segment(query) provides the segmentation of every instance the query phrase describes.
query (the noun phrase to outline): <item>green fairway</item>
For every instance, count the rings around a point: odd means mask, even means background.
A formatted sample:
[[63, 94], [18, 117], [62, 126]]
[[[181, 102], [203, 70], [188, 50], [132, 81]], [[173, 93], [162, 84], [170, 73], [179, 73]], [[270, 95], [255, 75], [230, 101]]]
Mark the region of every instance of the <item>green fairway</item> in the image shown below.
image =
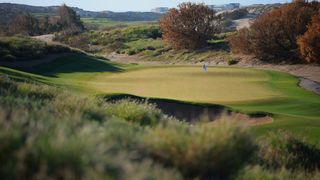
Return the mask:
[[126, 65], [113, 63], [82, 55], [61, 58], [53, 62], [35, 67], [26, 73], [6, 68], [0, 68], [0, 72], [6, 73], [18, 77], [31, 78], [35, 80], [63, 87], [86, 95], [122, 93], [148, 97], [171, 99], [195, 103], [201, 103], [220, 104], [245, 113], [260, 112], [272, 113], [275, 121], [271, 124], [254, 127], [258, 134], [263, 134], [268, 131], [281, 128], [305, 135], [311, 142], [317, 142], [320, 135], [320, 96], [298, 87], [298, 79], [288, 74], [272, 71], [243, 68], [215, 67], [210, 67], [207, 73], [204, 72], [201, 66], [152, 66]]

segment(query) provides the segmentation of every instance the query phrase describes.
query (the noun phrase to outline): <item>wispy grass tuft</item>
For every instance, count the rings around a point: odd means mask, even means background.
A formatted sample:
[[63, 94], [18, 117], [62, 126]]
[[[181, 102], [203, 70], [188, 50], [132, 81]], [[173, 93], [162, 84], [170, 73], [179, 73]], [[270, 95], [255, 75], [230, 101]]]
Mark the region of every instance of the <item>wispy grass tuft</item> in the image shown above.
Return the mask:
[[197, 124], [192, 126], [182, 123], [178, 123], [156, 127], [155, 129], [150, 129], [148, 133], [144, 136], [145, 149], [151, 156], [164, 164], [178, 168], [185, 176], [189, 177], [212, 178], [226, 178], [235, 173], [245, 164], [249, 162], [250, 159], [255, 151], [256, 147], [253, 137], [249, 130], [245, 127], [238, 124], [233, 121], [223, 120], [223, 119], [213, 123], [212, 125], [204, 124]]
[[131, 122], [137, 123], [141, 125], [154, 125], [158, 123], [164, 116], [159, 109], [156, 108], [156, 105], [148, 103], [147, 101], [143, 102], [136, 100], [129, 99], [127, 100], [122, 100], [112, 103], [108, 104], [108, 106], [106, 109], [108, 115], [118, 117]]

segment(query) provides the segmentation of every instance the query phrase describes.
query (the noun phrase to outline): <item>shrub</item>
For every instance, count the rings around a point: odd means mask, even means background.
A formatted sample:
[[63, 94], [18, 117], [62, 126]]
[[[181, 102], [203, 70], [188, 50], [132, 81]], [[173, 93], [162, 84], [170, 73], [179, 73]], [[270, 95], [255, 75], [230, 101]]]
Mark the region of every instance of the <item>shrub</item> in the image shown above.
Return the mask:
[[126, 54], [130, 55], [134, 55], [138, 53], [134, 50], [132, 49], [128, 50], [128, 53]]
[[319, 172], [315, 172], [309, 173], [311, 172], [297, 171], [291, 171], [284, 168], [277, 170], [272, 170], [264, 168], [260, 166], [248, 166], [237, 175], [236, 180], [260, 179], [267, 180], [273, 180], [277, 179], [286, 180], [293, 180], [291, 179], [300, 180], [316, 180], [320, 177], [320, 173]]
[[235, 59], [229, 59], [228, 61], [228, 65], [234, 65], [238, 63], [239, 61]]
[[235, 174], [242, 166], [248, 162], [255, 151], [256, 147], [251, 134], [245, 127], [241, 126], [234, 122], [229, 120], [221, 120], [215, 122], [211, 125], [205, 124], [198, 124], [191, 126], [189, 126], [183, 123], [170, 123], [167, 125], [158, 126], [154, 129], [150, 129], [149, 133], [144, 136], [144, 149], [155, 159], [166, 165], [169, 165], [178, 168], [185, 177], [198, 177], [206, 179], [215, 178], [227, 178]]
[[249, 30], [245, 30], [239, 33], [235, 38], [231, 38], [230, 41], [231, 47], [234, 48], [233, 52], [250, 53], [263, 60], [271, 62], [279, 62], [283, 61], [296, 62], [299, 60], [297, 37], [304, 34], [307, 30], [307, 25], [311, 22], [311, 18], [317, 13], [320, 8], [320, 2], [309, 2], [301, 0], [298, 0], [274, 10], [259, 17], [253, 22]]
[[[76, 97], [68, 93], [55, 88], [39, 84], [32, 84], [0, 79], [0, 138], [1, 142], [0, 147], [0, 175], [2, 179], [115, 179], [181, 179], [180, 174], [175, 170], [168, 170], [156, 164], [151, 160], [137, 155], [135, 152], [140, 141], [142, 134], [146, 131], [137, 124], [133, 124], [119, 118], [109, 118], [105, 112], [106, 107], [104, 103], [91, 99]], [[88, 115], [88, 111], [91, 114], [99, 115], [101, 119], [95, 119]], [[46, 98], [41, 94], [50, 94], [50, 98]], [[37, 93], [42, 95], [33, 95]], [[130, 114], [130, 110], [126, 113]]]
[[306, 143], [303, 139], [286, 132], [282, 131], [278, 131], [269, 134], [266, 139], [262, 141], [261, 147], [259, 155], [262, 159], [263, 164], [270, 168], [280, 168], [284, 167], [288, 169], [298, 169], [302, 168], [306, 170], [316, 170], [320, 168], [320, 149], [313, 145]]
[[153, 39], [161, 38], [162, 37], [162, 33], [160, 31], [159, 27], [155, 26], [139, 26], [137, 27], [129, 27], [124, 29], [123, 32], [123, 36], [127, 42], [131, 41], [135, 41], [135, 40], [152, 38]]
[[320, 11], [319, 9], [319, 14], [314, 16], [311, 23], [308, 27], [308, 31], [303, 35], [298, 38], [298, 43], [301, 55], [304, 60], [310, 63], [311, 62], [316, 62], [320, 63]]
[[19, 15], [14, 18], [10, 24], [9, 29], [11, 34], [15, 34], [30, 35], [38, 35], [40, 30], [39, 27], [39, 21], [33, 15], [29, 13], [24, 13], [26, 14]]
[[242, 28], [244, 29], [240, 29], [237, 34], [229, 37], [228, 40], [229, 44], [231, 48], [232, 53], [239, 54], [245, 54], [247, 55], [252, 53], [251, 46], [251, 41], [250, 30], [247, 28]]
[[111, 104], [110, 103], [106, 110], [108, 115], [118, 117], [125, 120], [143, 125], [154, 125], [158, 123], [159, 121], [163, 116], [160, 110], [156, 108], [156, 106], [152, 104], [150, 104], [146, 102], [143, 103], [139, 101], [128, 99], [130, 100], [121, 100]]
[[64, 4], [58, 8], [58, 12], [59, 16], [58, 23], [61, 28], [62, 32], [66, 34], [72, 34], [76, 33], [81, 32], [85, 29], [83, 24], [81, 20], [80, 21], [80, 16], [76, 14], [76, 11], [69, 7]]
[[208, 40], [216, 33], [220, 30], [221, 26], [220, 17], [216, 16], [214, 11], [207, 6], [203, 4], [187, 3], [183, 3], [178, 6], [180, 9], [171, 9], [168, 13], [161, 17], [159, 24], [160, 24], [160, 28], [163, 34], [163, 38], [165, 42], [177, 50], [184, 49], [198, 49], [206, 46]]

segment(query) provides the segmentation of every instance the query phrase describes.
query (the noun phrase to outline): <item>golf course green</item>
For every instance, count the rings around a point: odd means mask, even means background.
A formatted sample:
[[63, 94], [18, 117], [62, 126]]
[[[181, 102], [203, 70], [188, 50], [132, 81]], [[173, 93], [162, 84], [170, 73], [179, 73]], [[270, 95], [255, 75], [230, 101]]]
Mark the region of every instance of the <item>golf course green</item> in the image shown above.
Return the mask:
[[285, 73], [273, 71], [248, 68], [218, 67], [209, 67], [208, 72], [204, 72], [201, 66], [180, 66], [170, 65], [164, 66], [128, 65], [115, 63], [83, 55], [72, 55], [60, 58], [52, 62], [34, 67], [32, 69], [16, 70], [8, 68], [0, 67], [0, 73], [5, 73], [17, 78], [27, 78], [68, 89], [83, 95], [120, 94], [128, 94], [145, 97], [168, 99], [183, 101], [187, 103], [210, 104], [216, 104], [226, 106], [236, 111], [247, 113], [256, 113], [261, 112], [271, 114], [274, 120], [273, 123], [256, 126], [254, 129], [258, 135], [263, 134], [271, 130], [284, 129], [303, 135], [311, 142], [317, 142], [320, 135], [320, 96], [311, 92], [305, 90], [298, 86], [298, 78]]

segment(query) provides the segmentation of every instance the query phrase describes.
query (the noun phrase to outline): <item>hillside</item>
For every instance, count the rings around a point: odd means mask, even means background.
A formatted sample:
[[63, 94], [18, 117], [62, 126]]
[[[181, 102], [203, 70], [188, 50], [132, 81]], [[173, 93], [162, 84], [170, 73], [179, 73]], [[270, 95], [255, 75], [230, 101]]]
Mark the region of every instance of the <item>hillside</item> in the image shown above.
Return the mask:
[[[158, 20], [161, 15], [162, 14], [151, 12], [119, 12], [105, 11], [97, 12], [84, 10], [76, 7], [72, 7], [77, 13], [79, 15], [82, 17], [87, 18], [105, 18], [116, 21], [154, 21]], [[57, 12], [58, 6], [49, 6], [45, 7], [41, 6], [33, 6], [20, 4], [4, 3], [0, 3], [0, 24], [2, 24], [10, 22], [10, 19], [21, 13], [31, 13], [37, 15], [55, 15]]]

